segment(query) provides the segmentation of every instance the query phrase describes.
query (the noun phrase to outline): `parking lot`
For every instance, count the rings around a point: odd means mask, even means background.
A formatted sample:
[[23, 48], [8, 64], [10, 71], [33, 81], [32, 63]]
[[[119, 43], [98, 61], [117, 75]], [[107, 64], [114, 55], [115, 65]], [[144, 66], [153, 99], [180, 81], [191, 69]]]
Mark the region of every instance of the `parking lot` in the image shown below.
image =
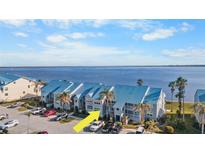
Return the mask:
[[[29, 111], [20, 112], [19, 113], [18, 108], [11, 109], [6, 107], [0, 106], [0, 114], [9, 114], [8, 119], [3, 119], [5, 120], [0, 121], [0, 124], [4, 124], [6, 122], [10, 120], [18, 120], [19, 122], [20, 123], [16, 126], [11, 128], [8, 128], [9, 134], [24, 134], [37, 132], [42, 131], [46, 131], [50, 134], [73, 134], [77, 133], [73, 130], [73, 127], [81, 120], [78, 118], [76, 118], [70, 122], [66, 123], [63, 123], [63, 124], [58, 121], [50, 121], [50, 118], [49, 117], [45, 117], [38, 115], [31, 115], [29, 119], [28, 116], [25, 114]], [[102, 134], [101, 129], [102, 131], [102, 128], [100, 129], [96, 132], [91, 132], [90, 133], [89, 128], [90, 127], [86, 128], [80, 133], [82, 134]], [[135, 132], [135, 130], [131, 129], [123, 129], [118, 133], [123, 134], [134, 134]]]
[[26, 114], [27, 111], [23, 112], [20, 112], [16, 109], [9, 109], [5, 107], [0, 106], [0, 114], [6, 114], [6, 112], [9, 116], [9, 119], [6, 119], [2, 121], [0, 121], [1, 124], [4, 123], [9, 120], [13, 120], [15, 119], [19, 121], [19, 125], [16, 126], [8, 129], [10, 134], [24, 134], [28, 132], [28, 127], [29, 129], [29, 133], [40, 131], [44, 131], [44, 130], [48, 131], [49, 134], [72, 134], [76, 132], [72, 129], [74, 125], [78, 123], [80, 121], [78, 120], [74, 120], [68, 123], [66, 123], [62, 124], [56, 121], [49, 121], [49, 119], [48, 117], [44, 117], [37, 115], [32, 115], [30, 116], [30, 120], [28, 120], [28, 116]]

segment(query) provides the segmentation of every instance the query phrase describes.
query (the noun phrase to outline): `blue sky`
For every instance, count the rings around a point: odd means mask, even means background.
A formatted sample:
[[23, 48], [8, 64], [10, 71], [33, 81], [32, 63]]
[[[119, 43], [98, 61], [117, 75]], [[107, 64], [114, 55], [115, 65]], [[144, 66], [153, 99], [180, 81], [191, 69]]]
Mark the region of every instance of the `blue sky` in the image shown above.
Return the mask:
[[133, 65], [168, 65], [205, 64], [205, 20], [181, 20], [176, 20], [0, 20], [0, 66], [79, 66]]

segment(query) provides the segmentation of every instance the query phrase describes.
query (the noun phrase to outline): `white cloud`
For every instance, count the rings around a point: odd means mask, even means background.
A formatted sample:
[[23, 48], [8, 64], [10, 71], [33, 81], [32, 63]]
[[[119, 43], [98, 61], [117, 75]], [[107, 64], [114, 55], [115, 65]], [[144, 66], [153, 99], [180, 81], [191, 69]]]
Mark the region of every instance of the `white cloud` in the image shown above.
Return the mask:
[[193, 30], [194, 27], [190, 24], [186, 22], [183, 22], [181, 25], [180, 30], [183, 32], [187, 32], [188, 31]]
[[48, 39], [46, 40], [52, 43], [59, 43], [65, 41], [63, 40], [67, 40], [65, 39], [67, 38], [62, 35], [51, 35], [49, 36], [45, 39]]
[[0, 22], [5, 24], [18, 27], [22, 26], [26, 24], [26, 20], [0, 20]]
[[156, 21], [150, 20], [120, 20], [116, 23], [119, 24], [120, 27], [127, 28], [132, 30], [139, 29], [146, 31], [148, 31], [154, 29], [159, 28], [161, 27], [161, 23]]
[[35, 25], [35, 20], [21, 19], [17, 19], [15, 20], [12, 19], [8, 20], [0, 20], [0, 23], [11, 26], [18, 27], [24, 26], [27, 25], [31, 25], [31, 26]]
[[77, 20], [65, 19], [56, 19], [58, 20], [54, 19], [50, 19], [46, 20], [42, 20], [42, 21], [45, 25], [58, 28], [62, 29], [66, 29], [73, 25], [79, 24], [83, 21], [81, 20], [79, 20], [75, 19]]
[[168, 29], [156, 29], [155, 31], [148, 33], [146, 33], [142, 35], [142, 39], [146, 41], [152, 41], [160, 39], [165, 39], [173, 36], [176, 31], [176, 29], [174, 28], [170, 28]]
[[111, 20], [101, 19], [96, 19], [94, 20], [86, 20], [88, 21], [85, 20], [86, 23], [91, 26], [95, 28], [99, 28], [110, 23]]
[[90, 66], [103, 65], [107, 66], [112, 65], [141, 65], [145, 63], [148, 64], [156, 64], [160, 62], [160, 58], [159, 60], [158, 57], [154, 57], [150, 55], [142, 54], [142, 52], [137, 50], [133, 51], [128, 50], [115, 47], [100, 46], [90, 45], [85, 43], [73, 41], [65, 41], [57, 44], [53, 43], [52, 46], [48, 45], [48, 47], [46, 43], [41, 43], [42, 47], [43, 47], [41, 51], [32, 51], [34, 50], [28, 51], [17, 52], [7, 51], [0, 51], [0, 56], [3, 60], [0, 61], [0, 65], [8, 66], [8, 60], [9, 62], [9, 66], [19, 66], [26, 65], [37, 66], [41, 65], [46, 66], [51, 66], [57, 65], [61, 66], [70, 65], [77, 66], [75, 65]]
[[20, 37], [28, 37], [28, 34], [26, 33], [21, 32], [18, 32], [14, 33], [15, 36]]
[[88, 32], [75, 32], [73, 33], [72, 33], [65, 35], [69, 38], [76, 39], [80, 39], [93, 38], [100, 37], [104, 36], [104, 34], [99, 32], [98, 33]]
[[163, 52], [161, 53], [165, 56], [176, 58], [178, 57], [179, 58], [184, 58], [189, 57], [191, 58], [196, 57], [201, 58], [203, 57], [204, 59], [205, 55], [205, 49], [197, 48], [187, 48], [185, 49], [181, 48], [183, 49], [168, 50], [161, 51]]

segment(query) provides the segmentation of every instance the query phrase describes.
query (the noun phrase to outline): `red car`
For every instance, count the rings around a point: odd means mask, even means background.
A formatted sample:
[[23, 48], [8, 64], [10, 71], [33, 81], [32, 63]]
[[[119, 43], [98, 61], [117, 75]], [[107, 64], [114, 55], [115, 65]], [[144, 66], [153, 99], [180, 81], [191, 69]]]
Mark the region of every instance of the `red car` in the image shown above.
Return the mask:
[[44, 113], [45, 118], [46, 117], [51, 116], [53, 115], [56, 115], [56, 110], [52, 109], [47, 111]]

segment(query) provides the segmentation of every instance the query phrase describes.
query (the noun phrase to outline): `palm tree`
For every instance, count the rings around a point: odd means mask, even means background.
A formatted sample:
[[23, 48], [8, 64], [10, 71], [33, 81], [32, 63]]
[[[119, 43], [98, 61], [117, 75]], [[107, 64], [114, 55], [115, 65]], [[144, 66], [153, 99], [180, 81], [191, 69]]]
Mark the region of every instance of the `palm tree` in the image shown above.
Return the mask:
[[65, 106], [65, 104], [70, 104], [71, 102], [71, 96], [69, 92], [64, 92], [60, 94], [57, 98], [60, 102], [62, 107], [63, 110]]
[[112, 111], [111, 110], [113, 105], [113, 101], [115, 97], [114, 94], [114, 92], [108, 89], [106, 89], [100, 93], [100, 98], [104, 98], [105, 96], [106, 107], [107, 119], [109, 117], [113, 117], [113, 114], [111, 113]]
[[205, 109], [205, 105], [199, 103], [195, 103], [197, 104], [194, 104], [194, 111], [197, 119], [199, 123], [200, 125], [201, 123], [201, 133], [204, 134], [204, 123]]
[[137, 104], [134, 108], [134, 111], [140, 112], [140, 121], [143, 122], [144, 122], [145, 113], [148, 111], [150, 111], [151, 107], [150, 104], [143, 103], [139, 103], [141, 104]]
[[181, 77], [178, 77], [176, 81], [176, 86], [178, 89], [178, 93], [176, 95], [177, 99], [178, 97], [179, 107], [179, 114], [181, 117], [181, 111], [183, 108], [183, 122], [184, 120], [184, 108], [185, 110], [184, 106], [184, 102], [185, 92], [185, 88], [187, 84], [187, 80]]
[[144, 82], [142, 79], [138, 79], [137, 82], [138, 86], [142, 86]]
[[168, 87], [170, 87], [171, 93], [171, 102], [172, 100], [171, 105], [171, 113], [173, 110], [173, 105], [172, 107], [173, 102], [173, 98], [174, 92], [176, 88], [176, 83], [177, 82], [173, 81], [169, 83]]

